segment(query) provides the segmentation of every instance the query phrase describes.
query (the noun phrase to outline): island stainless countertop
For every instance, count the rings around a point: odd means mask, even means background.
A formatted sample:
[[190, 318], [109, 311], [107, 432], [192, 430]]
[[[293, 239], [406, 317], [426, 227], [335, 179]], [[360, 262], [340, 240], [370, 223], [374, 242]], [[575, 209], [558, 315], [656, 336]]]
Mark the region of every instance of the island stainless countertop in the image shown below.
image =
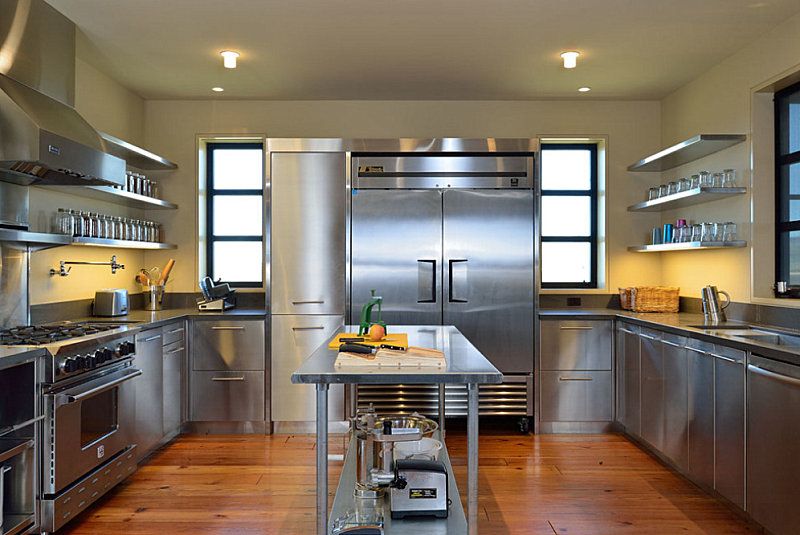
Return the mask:
[[[334, 365], [338, 351], [328, 348], [329, 339], [309, 357], [291, 377], [293, 383], [341, 384], [364, 383], [395, 384], [399, 383], [422, 384], [432, 384], [501, 383], [504, 377], [469, 340], [455, 326], [392, 326], [392, 331], [408, 333], [409, 345], [437, 349], [445, 352], [446, 368], [422, 368], [380, 369], [366, 368], [362, 370], [352, 367], [337, 369]], [[338, 330], [336, 334], [343, 332], [356, 332], [358, 328], [353, 326], [346, 326]]]

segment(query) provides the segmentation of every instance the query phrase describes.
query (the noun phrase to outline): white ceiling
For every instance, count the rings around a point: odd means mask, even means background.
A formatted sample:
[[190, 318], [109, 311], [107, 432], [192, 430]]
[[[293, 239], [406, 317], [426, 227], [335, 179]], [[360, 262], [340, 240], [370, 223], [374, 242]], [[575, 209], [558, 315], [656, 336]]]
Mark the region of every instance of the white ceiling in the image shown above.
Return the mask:
[[[87, 37], [100, 68], [144, 98], [372, 99], [421, 99], [488, 100], [556, 98], [594, 98], [659, 99], [702, 73], [800, 9], [798, 0], [254, 0], [47, 0], [76, 23]], [[223, 68], [218, 53], [225, 48], [241, 51], [240, 67], [232, 72]], [[578, 68], [568, 72], [560, 66], [559, 52], [572, 49], [582, 51]], [[577, 87], [591, 85], [593, 92], [578, 95]], [[226, 88], [221, 96], [210, 91], [212, 85]]]

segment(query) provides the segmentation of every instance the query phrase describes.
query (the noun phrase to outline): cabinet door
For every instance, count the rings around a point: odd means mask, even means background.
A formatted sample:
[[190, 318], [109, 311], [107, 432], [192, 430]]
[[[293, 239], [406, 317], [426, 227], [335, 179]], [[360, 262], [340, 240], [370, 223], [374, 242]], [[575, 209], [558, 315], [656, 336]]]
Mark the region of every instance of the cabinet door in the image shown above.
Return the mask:
[[170, 324], [163, 327], [163, 345], [165, 346], [180, 341], [185, 343], [186, 335], [186, 325], [185, 321], [182, 321]]
[[265, 369], [265, 320], [227, 320], [223, 321], [195, 320], [192, 323], [192, 370], [220, 371], [233, 370], [237, 371], [246, 370], [255, 370], [260, 371]]
[[345, 291], [346, 171], [345, 153], [311, 153], [294, 152], [271, 154], [271, 284], [271, 302], [273, 314], [343, 314], [345, 305], [344, 300]]
[[715, 490], [739, 506], [744, 508], [745, 461], [745, 353], [740, 351], [717, 346], [714, 362], [715, 370], [715, 483]]
[[664, 424], [663, 406], [664, 392], [664, 376], [662, 352], [662, 342], [651, 335], [641, 334], [641, 437], [657, 450], [662, 452], [664, 442], [663, 438]]
[[[315, 389], [313, 385], [292, 384], [290, 379], [292, 374], [313, 352], [334, 335], [338, 328], [344, 325], [343, 316], [297, 316], [284, 315], [271, 317], [272, 350], [271, 355], [272, 376], [271, 411], [272, 420], [276, 422], [311, 422], [316, 420]], [[342, 385], [331, 385], [329, 393], [329, 421], [344, 421], [344, 391]]]
[[611, 322], [606, 320], [583, 321], [563, 320], [542, 320], [540, 324], [540, 364], [542, 370], [612, 370], [612, 335]]
[[639, 436], [641, 431], [640, 422], [640, 339], [635, 327], [625, 326], [618, 327], [616, 352], [617, 358], [617, 370], [618, 382], [617, 386], [618, 398], [617, 410], [619, 420], [625, 427], [626, 432], [635, 436]]
[[164, 436], [174, 435], [180, 431], [185, 395], [184, 379], [186, 371], [186, 353], [185, 344], [181, 339], [171, 344], [163, 347], [163, 432]]
[[707, 488], [713, 488], [714, 480], [714, 359], [704, 349], [688, 347], [687, 351], [688, 365], [688, 448], [687, 471], [692, 480]]
[[143, 372], [141, 377], [135, 381], [136, 389], [136, 418], [135, 433], [138, 459], [142, 459], [159, 444], [163, 436], [163, 377], [162, 334], [161, 329], [153, 329], [137, 334], [135, 341], [136, 347], [134, 365]]
[[685, 339], [666, 336], [662, 342], [664, 375], [664, 417], [663, 452], [680, 470], [686, 470], [687, 465], [688, 433], [688, 376], [687, 351], [685, 347]]

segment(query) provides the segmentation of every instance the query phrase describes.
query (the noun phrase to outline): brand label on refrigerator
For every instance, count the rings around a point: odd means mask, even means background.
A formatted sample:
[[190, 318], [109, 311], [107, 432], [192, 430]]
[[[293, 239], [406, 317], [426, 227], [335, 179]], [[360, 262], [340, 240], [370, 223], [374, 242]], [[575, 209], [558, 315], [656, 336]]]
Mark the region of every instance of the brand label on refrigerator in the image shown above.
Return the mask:
[[105, 453], [105, 449], [104, 445], [100, 445], [97, 449], [97, 458], [99, 459], [104, 457]]

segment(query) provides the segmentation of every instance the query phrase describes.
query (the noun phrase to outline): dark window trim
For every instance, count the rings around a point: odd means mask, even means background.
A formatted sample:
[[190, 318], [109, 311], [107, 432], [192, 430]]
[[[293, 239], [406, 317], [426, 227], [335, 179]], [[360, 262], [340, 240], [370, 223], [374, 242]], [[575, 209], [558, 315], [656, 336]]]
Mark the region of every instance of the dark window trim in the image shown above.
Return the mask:
[[588, 150], [590, 154], [590, 165], [591, 169], [589, 189], [579, 190], [541, 190], [541, 196], [589, 196], [591, 209], [591, 224], [589, 236], [540, 236], [541, 243], [555, 242], [590, 243], [590, 280], [585, 282], [541, 282], [542, 289], [593, 289], [598, 287], [598, 260], [599, 256], [598, 233], [599, 224], [598, 193], [598, 178], [599, 174], [598, 163], [598, 145], [594, 143], [560, 143], [556, 144], [542, 144], [541, 149], [542, 153], [549, 150]]
[[775, 281], [790, 281], [790, 264], [789, 233], [793, 231], [800, 231], [800, 220], [790, 220], [789, 202], [794, 197], [790, 193], [790, 181], [784, 181], [782, 178], [784, 170], [793, 164], [800, 162], [800, 151], [783, 153], [781, 147], [784, 134], [788, 134], [785, 129], [789, 129], [789, 116], [785, 109], [786, 102], [789, 97], [800, 94], [800, 83], [796, 83], [775, 93], [774, 97], [775, 151]]
[[[254, 242], [263, 243], [263, 236], [247, 236], [243, 235], [217, 236], [213, 235], [213, 202], [215, 197], [220, 196], [245, 195], [257, 195], [263, 197], [264, 193], [263, 189], [232, 189], [214, 190], [213, 155], [216, 149], [258, 149], [263, 151], [264, 147], [262, 143], [233, 143], [213, 142], [206, 145], [206, 228], [207, 235], [206, 242], [206, 273], [213, 277], [213, 263], [214, 259], [213, 248], [215, 242]], [[263, 272], [261, 282], [227, 281], [232, 287], [243, 288], [263, 288]]]

